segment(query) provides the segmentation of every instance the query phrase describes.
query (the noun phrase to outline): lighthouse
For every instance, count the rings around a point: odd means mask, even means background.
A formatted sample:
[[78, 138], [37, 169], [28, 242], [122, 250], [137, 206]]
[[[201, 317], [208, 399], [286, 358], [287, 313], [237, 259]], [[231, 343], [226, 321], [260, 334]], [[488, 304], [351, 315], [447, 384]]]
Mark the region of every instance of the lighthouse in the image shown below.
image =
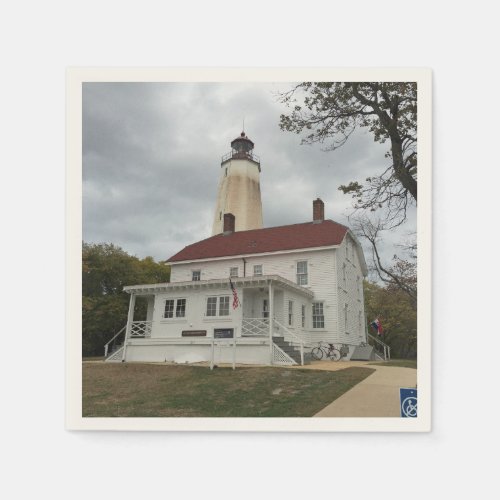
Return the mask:
[[261, 168], [259, 159], [253, 152], [254, 144], [243, 131], [239, 136], [231, 142], [231, 151], [222, 157], [221, 162], [220, 178], [213, 224], [212, 235], [223, 233], [224, 219], [224, 214], [231, 213], [235, 218], [235, 231], [242, 231], [262, 228], [263, 223], [262, 214], [262, 206], [260, 188], [260, 174]]

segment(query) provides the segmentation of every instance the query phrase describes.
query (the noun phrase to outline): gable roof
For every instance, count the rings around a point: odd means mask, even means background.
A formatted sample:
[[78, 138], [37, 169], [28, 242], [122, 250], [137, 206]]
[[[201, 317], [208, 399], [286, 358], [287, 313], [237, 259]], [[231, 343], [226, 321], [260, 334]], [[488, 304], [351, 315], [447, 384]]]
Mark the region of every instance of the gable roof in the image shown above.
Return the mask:
[[347, 227], [330, 220], [325, 220], [320, 223], [311, 222], [253, 230], [235, 232], [228, 235], [220, 234], [211, 237], [188, 246], [170, 258], [167, 262], [177, 262], [230, 256], [256, 254], [336, 245], [340, 245], [348, 231]]

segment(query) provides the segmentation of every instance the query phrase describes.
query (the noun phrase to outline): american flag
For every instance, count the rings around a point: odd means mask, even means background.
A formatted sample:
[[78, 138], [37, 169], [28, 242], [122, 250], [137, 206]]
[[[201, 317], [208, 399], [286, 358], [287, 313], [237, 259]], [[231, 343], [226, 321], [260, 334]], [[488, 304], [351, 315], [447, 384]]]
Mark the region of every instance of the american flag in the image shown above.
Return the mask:
[[377, 332], [379, 336], [383, 334], [383, 330], [381, 322], [378, 317], [371, 323], [371, 325]]
[[229, 279], [231, 288], [233, 295], [233, 305], [232, 303], [233, 309], [236, 309], [240, 304], [240, 302], [238, 297], [237, 292], [235, 288], [233, 283], [232, 283], [231, 279]]

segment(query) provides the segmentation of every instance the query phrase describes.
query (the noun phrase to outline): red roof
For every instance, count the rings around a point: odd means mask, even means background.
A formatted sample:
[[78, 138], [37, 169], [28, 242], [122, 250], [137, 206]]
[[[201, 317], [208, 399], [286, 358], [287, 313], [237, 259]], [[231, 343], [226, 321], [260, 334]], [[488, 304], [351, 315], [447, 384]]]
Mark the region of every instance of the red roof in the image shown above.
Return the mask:
[[228, 235], [219, 234], [188, 246], [170, 258], [168, 262], [174, 262], [231, 256], [263, 253], [336, 245], [341, 243], [346, 233], [349, 228], [330, 220], [325, 220], [319, 224], [312, 222], [260, 229], [234, 232]]

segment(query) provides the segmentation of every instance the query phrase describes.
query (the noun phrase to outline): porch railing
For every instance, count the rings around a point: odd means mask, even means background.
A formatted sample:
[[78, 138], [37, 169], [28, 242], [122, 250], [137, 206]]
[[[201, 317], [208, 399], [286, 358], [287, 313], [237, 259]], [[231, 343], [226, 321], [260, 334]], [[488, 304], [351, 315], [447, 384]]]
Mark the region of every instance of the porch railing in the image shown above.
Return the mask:
[[242, 331], [241, 335], [244, 337], [262, 337], [269, 336], [269, 318], [242, 318]]
[[152, 321], [134, 321], [131, 323], [130, 338], [138, 338], [151, 337]]
[[[368, 333], [367, 332], [367, 339], [371, 340], [374, 348], [377, 353], [384, 358], [385, 361], [390, 360], [390, 346], [386, 344], [376, 337]], [[370, 343], [369, 340], [368, 343]]]

